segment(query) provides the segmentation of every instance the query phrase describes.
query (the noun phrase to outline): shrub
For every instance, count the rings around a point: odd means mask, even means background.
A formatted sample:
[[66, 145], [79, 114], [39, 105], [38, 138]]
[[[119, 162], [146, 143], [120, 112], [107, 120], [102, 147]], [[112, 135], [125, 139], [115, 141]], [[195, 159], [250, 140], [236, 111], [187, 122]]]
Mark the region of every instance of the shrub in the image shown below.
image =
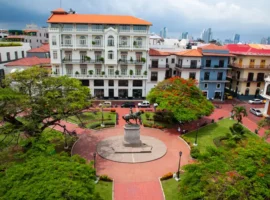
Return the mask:
[[100, 74], [105, 75], [105, 71], [101, 71], [103, 72]]
[[143, 57], [141, 57], [141, 60], [144, 64], [146, 61], [147, 60]]
[[102, 124], [107, 125], [115, 125], [115, 122], [111, 121], [106, 121]]
[[150, 123], [143, 123], [144, 127], [152, 127], [152, 124]]
[[214, 143], [216, 147], [218, 147], [222, 146], [222, 145], [221, 141], [224, 140], [228, 139], [228, 137], [224, 136], [219, 136], [221, 137], [217, 137], [213, 139], [213, 143]]
[[146, 112], [145, 115], [146, 119], [149, 119], [150, 118], [150, 114]]
[[198, 158], [200, 154], [200, 150], [196, 147], [192, 146], [191, 149], [191, 150], [190, 154], [192, 158], [197, 159]]
[[112, 118], [112, 116], [110, 115], [108, 115], [108, 120], [111, 120]]
[[93, 70], [90, 70], [88, 71], [89, 75], [93, 75]]
[[170, 172], [166, 174], [161, 177], [160, 180], [166, 180], [172, 178], [173, 178], [173, 173]]
[[89, 126], [90, 129], [94, 129], [100, 126], [101, 123], [100, 122], [96, 122], [90, 125]]
[[107, 175], [102, 175], [98, 178], [102, 181], [109, 182], [113, 182], [113, 180]]
[[131, 70], [129, 71], [130, 75], [133, 75], [133, 70]]
[[114, 113], [117, 111], [115, 109], [111, 109], [111, 112]]
[[117, 75], [119, 75], [119, 70], [116, 70], [115, 73]]

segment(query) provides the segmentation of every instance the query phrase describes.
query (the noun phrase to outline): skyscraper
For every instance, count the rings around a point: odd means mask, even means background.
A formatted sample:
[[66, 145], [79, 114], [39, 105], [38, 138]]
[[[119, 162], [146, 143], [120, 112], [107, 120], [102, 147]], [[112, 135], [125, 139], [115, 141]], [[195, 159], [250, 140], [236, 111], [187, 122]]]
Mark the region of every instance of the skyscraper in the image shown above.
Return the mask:
[[268, 38], [267, 44], [269, 44], [270, 46], [270, 35]]
[[267, 44], [267, 40], [264, 36], [261, 40], [261, 44]]
[[167, 33], [168, 31], [166, 27], [164, 27], [163, 32], [163, 38], [167, 38]]
[[160, 37], [163, 37], [163, 32], [164, 31], [160, 30]]
[[202, 33], [201, 34], [201, 38], [205, 43], [209, 43], [212, 39], [213, 38], [213, 34], [211, 30], [211, 28], [207, 28], [209, 29], [204, 29]]
[[240, 42], [240, 34], [235, 34], [234, 37], [233, 41], [234, 39], [234, 44], [236, 44]]
[[182, 32], [182, 36], [181, 39], [188, 39], [188, 32]]

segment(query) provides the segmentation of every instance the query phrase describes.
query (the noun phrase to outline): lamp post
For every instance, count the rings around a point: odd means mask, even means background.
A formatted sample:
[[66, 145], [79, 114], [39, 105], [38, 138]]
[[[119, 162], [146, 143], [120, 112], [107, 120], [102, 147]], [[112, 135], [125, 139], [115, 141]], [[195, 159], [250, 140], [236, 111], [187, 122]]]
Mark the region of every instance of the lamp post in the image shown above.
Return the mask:
[[179, 181], [180, 177], [180, 171], [181, 161], [182, 151], [180, 151], [179, 154], [179, 160], [177, 174], [177, 178]]
[[93, 153], [94, 163], [95, 175], [96, 177], [96, 152]]
[[197, 129], [196, 134], [195, 143], [192, 145], [197, 146], [198, 145], [197, 142], [198, 133], [199, 125], [201, 124], [197, 123]]
[[104, 121], [103, 108], [103, 104], [101, 108], [102, 114], [102, 120], [101, 127], [104, 127], [103, 121]]

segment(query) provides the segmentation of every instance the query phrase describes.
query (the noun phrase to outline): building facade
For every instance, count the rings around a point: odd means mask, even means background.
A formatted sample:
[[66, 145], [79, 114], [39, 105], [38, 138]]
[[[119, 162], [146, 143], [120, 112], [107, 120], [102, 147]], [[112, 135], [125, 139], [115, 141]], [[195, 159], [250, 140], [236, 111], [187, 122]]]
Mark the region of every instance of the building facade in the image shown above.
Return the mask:
[[52, 14], [48, 20], [49, 26], [49, 39], [52, 69], [54, 75], [57, 76], [67, 75], [81, 80], [82, 84], [91, 88], [91, 95], [98, 98], [122, 99], [143, 98], [146, 96], [146, 87], [148, 79], [148, 69], [149, 33], [149, 29], [152, 24], [150, 22], [130, 16], [91, 15], [84, 15], [68, 13], [62, 9], [56, 9]]
[[238, 44], [240, 41], [240, 34], [235, 34], [234, 37], [234, 44]]
[[50, 58], [50, 48], [48, 43], [44, 44], [38, 48], [34, 48], [28, 51], [27, 52], [27, 57], [31, 57], [46, 58]]
[[48, 33], [48, 28], [46, 27], [38, 27], [37, 25], [33, 24], [27, 24], [24, 30], [9, 30], [9, 34], [6, 38], [6, 40], [11, 41], [18, 41], [26, 43], [29, 43], [31, 48], [37, 48], [41, 46], [42, 46], [43, 43], [48, 43], [49, 38]]
[[264, 79], [266, 75], [270, 72], [270, 50], [262, 49], [257, 49], [253, 48], [248, 45], [227, 45], [227, 48], [231, 51], [229, 52], [235, 56], [231, 58], [230, 66], [232, 69], [230, 73], [228, 73], [228, 80], [230, 81], [227, 85], [228, 89], [234, 92], [235, 96], [238, 96], [244, 98], [250, 98], [259, 97], [261, 89], [264, 89]]
[[202, 66], [200, 74], [200, 82], [199, 86], [200, 88], [208, 99], [216, 99], [223, 100], [224, 98], [225, 83], [228, 81], [226, 79], [228, 67], [228, 62], [231, 55], [229, 54], [229, 50], [223, 46], [219, 46], [212, 44], [209, 45], [205, 46], [199, 48], [202, 54]]
[[211, 28], [207, 28], [209, 29], [204, 29], [202, 33], [201, 34], [201, 38], [205, 43], [209, 43], [213, 38], [213, 34]]
[[269, 117], [270, 115], [270, 74], [268, 74], [265, 79], [265, 81], [264, 88], [260, 94], [265, 100], [266, 98], [265, 108], [264, 106], [263, 114], [264, 116]]

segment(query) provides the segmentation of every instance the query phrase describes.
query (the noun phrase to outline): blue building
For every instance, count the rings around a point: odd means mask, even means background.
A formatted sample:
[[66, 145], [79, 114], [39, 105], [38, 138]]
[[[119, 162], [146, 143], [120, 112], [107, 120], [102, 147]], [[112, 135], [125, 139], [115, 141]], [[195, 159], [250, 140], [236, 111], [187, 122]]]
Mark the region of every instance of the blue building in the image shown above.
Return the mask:
[[200, 82], [199, 86], [200, 88], [208, 99], [216, 99], [223, 100], [224, 98], [224, 93], [227, 73], [228, 67], [228, 63], [230, 55], [228, 49], [222, 46], [219, 46], [212, 44], [205, 46], [199, 48], [199, 52], [200, 50], [202, 54], [203, 55], [201, 65], [202, 63], [202, 68], [200, 74]]

